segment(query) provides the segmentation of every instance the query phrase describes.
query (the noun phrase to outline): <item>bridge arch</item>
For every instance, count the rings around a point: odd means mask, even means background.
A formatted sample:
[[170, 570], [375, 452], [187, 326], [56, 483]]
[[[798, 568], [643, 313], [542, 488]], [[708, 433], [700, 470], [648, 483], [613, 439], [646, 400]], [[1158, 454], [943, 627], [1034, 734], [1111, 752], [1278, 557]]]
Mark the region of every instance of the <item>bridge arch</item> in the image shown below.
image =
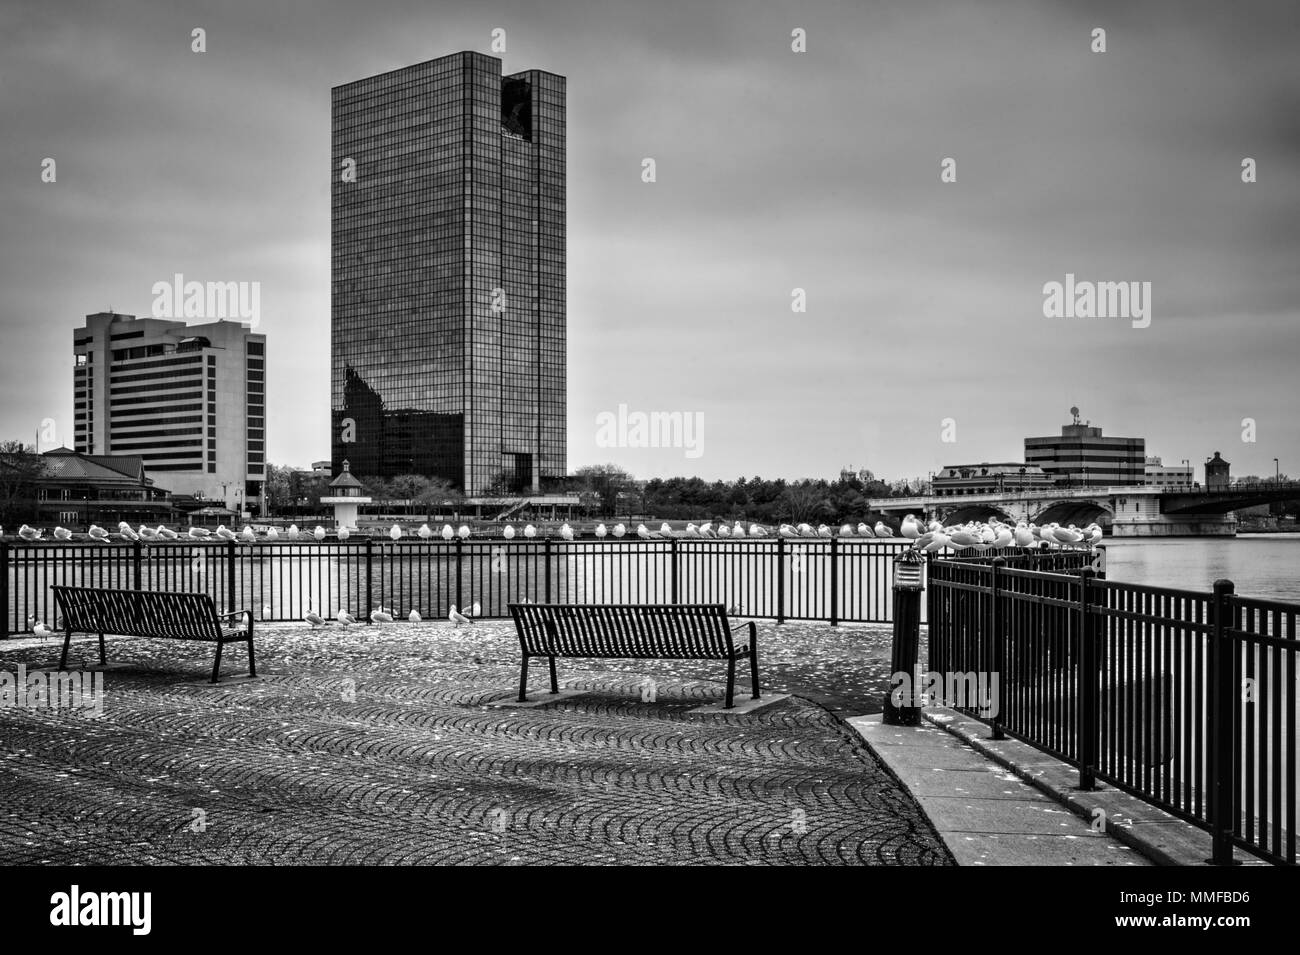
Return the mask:
[[1072, 524], [1083, 526], [1094, 521], [1107, 528], [1113, 520], [1113, 505], [1108, 501], [1077, 499], [1065, 499], [1045, 503], [1045, 507], [1032, 518], [1036, 524], [1058, 523], [1064, 525]]
[[957, 505], [943, 511], [940, 520], [946, 525], [962, 524], [972, 521], [986, 521], [991, 518], [995, 518], [1001, 521], [1015, 523], [1014, 517], [1001, 507], [990, 503], [973, 503]]

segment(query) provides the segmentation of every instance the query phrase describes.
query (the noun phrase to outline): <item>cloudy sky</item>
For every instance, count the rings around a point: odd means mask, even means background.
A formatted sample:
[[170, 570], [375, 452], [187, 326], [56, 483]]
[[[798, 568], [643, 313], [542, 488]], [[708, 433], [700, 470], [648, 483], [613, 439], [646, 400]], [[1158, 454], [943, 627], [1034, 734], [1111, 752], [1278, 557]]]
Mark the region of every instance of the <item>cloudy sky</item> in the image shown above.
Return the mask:
[[[1222, 451], [1237, 473], [1300, 472], [1300, 275], [1300, 5], [1290, 2], [739, 2], [237, 2], [5, 2], [0, 17], [0, 311], [0, 437], [26, 437], [48, 416], [71, 443], [71, 331], [87, 312], [149, 313], [152, 283], [181, 272], [191, 279], [260, 281], [267, 348], [270, 459], [299, 466], [328, 456], [330, 86], [464, 49], [490, 50], [492, 29], [506, 29], [505, 71], [540, 67], [569, 77], [569, 467], [614, 460], [641, 476], [830, 476], [848, 464], [892, 479], [968, 461], [1021, 459], [1024, 435], [1056, 433], [1072, 404], [1108, 434], [1140, 436], [1169, 463]], [[1150, 327], [1122, 319], [1044, 318], [1043, 286], [1073, 273], [1079, 280], [1151, 282]], [[703, 450], [598, 448], [596, 417], [623, 404], [632, 410], [702, 414]], [[190, 52], [192, 28], [207, 30], [207, 53]], [[57, 183], [41, 183], [43, 158], [57, 159]], [[1256, 160], [1258, 182], [1242, 183], [1242, 158]], [[643, 158], [656, 159], [657, 182], [640, 181]], [[806, 29], [807, 52], [791, 52], [792, 29]], [[1255, 419], [1257, 442], [1242, 442], [1242, 418]], [[792, 312], [792, 289], [806, 290], [807, 312]], [[956, 160], [956, 182], [940, 181], [943, 159]], [[1096, 27], [1106, 29], [1106, 53], [1091, 52]]]

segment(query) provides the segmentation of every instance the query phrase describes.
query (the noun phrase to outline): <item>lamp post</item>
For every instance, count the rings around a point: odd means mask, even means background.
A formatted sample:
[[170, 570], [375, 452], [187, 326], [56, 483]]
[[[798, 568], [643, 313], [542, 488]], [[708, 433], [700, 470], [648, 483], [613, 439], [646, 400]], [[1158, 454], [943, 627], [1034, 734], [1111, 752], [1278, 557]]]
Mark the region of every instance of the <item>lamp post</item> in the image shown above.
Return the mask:
[[1275, 469], [1275, 485], [1280, 483], [1280, 470], [1279, 459], [1276, 457], [1274, 457]]

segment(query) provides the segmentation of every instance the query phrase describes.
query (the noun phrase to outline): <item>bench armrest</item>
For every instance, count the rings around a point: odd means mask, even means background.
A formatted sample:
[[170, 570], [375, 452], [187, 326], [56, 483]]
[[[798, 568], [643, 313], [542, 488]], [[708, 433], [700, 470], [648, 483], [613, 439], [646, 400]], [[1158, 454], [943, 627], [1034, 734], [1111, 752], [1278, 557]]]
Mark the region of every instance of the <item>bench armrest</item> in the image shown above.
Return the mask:
[[218, 619], [228, 619], [236, 617], [241, 617], [247, 614], [251, 617], [251, 610], [240, 610], [222, 613], [218, 612]]

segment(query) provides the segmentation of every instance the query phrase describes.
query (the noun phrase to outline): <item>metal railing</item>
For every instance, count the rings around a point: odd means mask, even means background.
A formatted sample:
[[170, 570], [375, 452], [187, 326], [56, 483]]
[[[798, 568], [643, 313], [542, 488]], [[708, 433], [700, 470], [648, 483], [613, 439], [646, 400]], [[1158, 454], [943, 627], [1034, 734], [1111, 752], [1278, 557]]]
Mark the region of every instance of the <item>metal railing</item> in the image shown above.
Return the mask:
[[1296, 864], [1297, 725], [1296, 620], [1300, 605], [1238, 597], [1229, 581], [1220, 581], [1212, 593], [1134, 585], [1096, 578], [1091, 566], [1072, 574], [1021, 569], [995, 561], [933, 560], [928, 573], [929, 668], [936, 673], [996, 673], [1000, 690], [992, 712], [968, 700], [954, 701], [963, 712], [990, 723], [995, 739], [1008, 734], [1077, 767], [1082, 789], [1091, 789], [1101, 779], [1213, 834], [1213, 861], [1229, 863], [1234, 845], [1275, 862]]
[[463, 608], [479, 604], [484, 618], [507, 618], [509, 602], [638, 603], [718, 602], [736, 608], [745, 616], [785, 621], [888, 622], [892, 614], [891, 570], [893, 558], [909, 543], [903, 540], [793, 539], [776, 538], [738, 541], [685, 539], [643, 540], [422, 540], [355, 537], [351, 540], [223, 542], [0, 543], [0, 608], [5, 609], [0, 638], [30, 629], [29, 616], [56, 627], [51, 587], [56, 584], [208, 592], [221, 608], [246, 609], [269, 621], [300, 620], [311, 609], [330, 619], [342, 608], [362, 619], [380, 605], [405, 616], [414, 608], [426, 619], [445, 618], [451, 605]]

